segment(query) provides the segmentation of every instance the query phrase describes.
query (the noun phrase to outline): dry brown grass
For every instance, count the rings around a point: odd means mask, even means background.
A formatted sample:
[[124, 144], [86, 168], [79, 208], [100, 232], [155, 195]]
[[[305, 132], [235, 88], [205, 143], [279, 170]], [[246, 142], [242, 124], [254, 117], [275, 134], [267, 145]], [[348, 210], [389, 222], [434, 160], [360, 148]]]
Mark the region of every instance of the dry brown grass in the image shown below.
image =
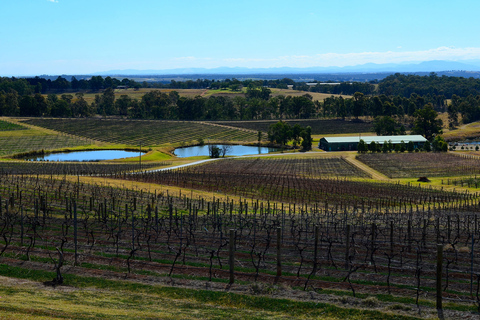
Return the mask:
[[[207, 90], [199, 89], [169, 89], [147, 88], [143, 88], [136, 90], [130, 88], [128, 89], [115, 89], [115, 95], [116, 99], [120, 98], [122, 95], [126, 95], [133, 99], [140, 100], [146, 93], [157, 90], [167, 94], [172, 91], [178, 92], [181, 97], [192, 97], [198, 96], [203, 94]], [[101, 92], [96, 92], [92, 93], [84, 93], [84, 98], [89, 104], [95, 101], [95, 96], [103, 94]], [[58, 95], [60, 99], [61, 95]]]
[[475, 122], [468, 124], [460, 126], [458, 129], [452, 130], [445, 130], [445, 132], [443, 135], [446, 141], [463, 141], [469, 139], [474, 139], [480, 137], [480, 120], [479, 122]]
[[353, 97], [349, 95], [337, 95], [322, 93], [310, 92], [293, 90], [291, 89], [271, 89], [272, 91], [272, 96], [277, 96], [281, 95], [288, 96], [302, 96], [306, 94], [310, 94], [313, 98], [313, 100], [317, 100], [322, 101], [326, 98], [333, 96], [338, 97], [349, 98]]
[[[141, 88], [135, 91], [132, 87], [128, 89], [115, 89], [115, 96], [117, 100], [121, 95], [126, 95], [131, 98], [140, 100], [146, 93], [156, 90], [167, 94], [172, 91], [178, 92], [181, 97], [188, 97], [192, 98], [198, 96], [225, 96], [232, 97], [239, 96], [245, 96], [244, 92], [235, 92], [228, 90], [217, 90], [195, 89], [169, 89], [147, 88]], [[287, 89], [271, 89], [273, 97], [282, 95], [287, 96], [301, 96], [308, 93], [314, 98], [312, 99], [322, 101], [333, 94], [329, 94], [300, 91]], [[84, 99], [90, 104], [95, 101], [95, 95], [101, 95], [101, 92], [97, 92], [93, 93], [84, 93]], [[349, 98], [352, 96], [345, 95], [332, 95], [334, 96], [341, 96], [345, 98]]]

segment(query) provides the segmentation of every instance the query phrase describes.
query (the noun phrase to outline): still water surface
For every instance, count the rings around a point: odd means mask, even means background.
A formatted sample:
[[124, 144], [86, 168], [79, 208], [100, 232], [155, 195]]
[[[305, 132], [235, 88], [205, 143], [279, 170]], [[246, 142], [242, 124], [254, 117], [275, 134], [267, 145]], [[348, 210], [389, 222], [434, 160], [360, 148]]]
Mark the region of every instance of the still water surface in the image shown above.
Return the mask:
[[95, 150], [93, 151], [81, 151], [61, 153], [53, 153], [41, 156], [37, 156], [25, 159], [29, 160], [38, 161], [78, 161], [82, 162], [89, 161], [95, 161], [110, 160], [131, 157], [135, 157], [140, 155], [140, 152], [135, 151], [115, 150]]
[[[270, 152], [278, 151], [281, 149], [275, 148], [263, 147], [253, 146], [231, 145], [229, 150], [226, 155], [229, 156], [240, 156], [247, 155], [266, 154]], [[178, 157], [208, 156], [209, 154], [208, 145], [204, 145], [202, 146], [196, 146], [180, 148], [175, 149], [174, 154]], [[221, 149], [224, 145], [216, 145]]]

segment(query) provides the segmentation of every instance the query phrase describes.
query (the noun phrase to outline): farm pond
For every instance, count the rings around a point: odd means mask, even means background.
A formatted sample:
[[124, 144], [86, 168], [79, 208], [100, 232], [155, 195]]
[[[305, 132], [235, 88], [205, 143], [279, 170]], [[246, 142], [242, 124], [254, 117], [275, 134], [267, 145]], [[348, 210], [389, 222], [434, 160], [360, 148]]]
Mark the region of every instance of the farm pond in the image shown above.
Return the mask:
[[[231, 156], [255, 155], [258, 154], [266, 154], [270, 152], [280, 151], [281, 149], [277, 148], [263, 147], [254, 146], [232, 145], [227, 145], [229, 149], [226, 155]], [[203, 145], [201, 146], [197, 146], [178, 148], [174, 150], [174, 154], [178, 157], [209, 156], [209, 145]], [[220, 145], [215, 145], [219, 148], [222, 149], [225, 145], [218, 144]]]
[[[80, 151], [60, 153], [53, 153], [24, 158], [25, 160], [34, 161], [68, 161], [89, 162], [118, 159], [122, 158], [135, 157], [140, 155], [139, 151], [112, 150], [95, 150], [93, 151]], [[146, 152], [142, 152], [143, 155]]]

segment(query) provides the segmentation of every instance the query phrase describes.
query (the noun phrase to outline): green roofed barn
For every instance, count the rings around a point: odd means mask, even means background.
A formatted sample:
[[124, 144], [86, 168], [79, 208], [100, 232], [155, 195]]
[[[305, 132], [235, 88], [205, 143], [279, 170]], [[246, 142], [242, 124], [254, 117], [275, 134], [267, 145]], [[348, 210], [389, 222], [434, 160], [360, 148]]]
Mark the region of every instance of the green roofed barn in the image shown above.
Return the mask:
[[395, 136], [368, 136], [360, 137], [362, 136], [348, 137], [325, 137], [321, 138], [319, 144], [319, 148], [328, 151], [350, 151], [357, 150], [360, 140], [362, 140], [368, 145], [373, 141], [378, 144], [383, 145], [385, 141], [390, 142], [394, 145], [403, 143], [407, 144], [411, 141], [413, 142], [415, 148], [422, 148], [427, 139], [420, 135], [397, 135]]

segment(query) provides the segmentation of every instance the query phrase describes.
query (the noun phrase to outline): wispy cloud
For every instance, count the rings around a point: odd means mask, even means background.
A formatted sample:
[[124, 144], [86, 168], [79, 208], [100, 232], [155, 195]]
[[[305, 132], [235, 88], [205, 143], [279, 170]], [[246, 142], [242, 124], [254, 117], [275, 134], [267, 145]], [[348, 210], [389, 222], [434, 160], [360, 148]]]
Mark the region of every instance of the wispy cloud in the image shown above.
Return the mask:
[[387, 63], [415, 62], [420, 61], [442, 60], [457, 61], [475, 59], [479, 59], [480, 55], [480, 48], [471, 47], [467, 48], [443, 47], [436, 48], [420, 51], [402, 51], [402, 47], [399, 47], [397, 51], [375, 52], [332, 53], [327, 53], [312, 55], [295, 55], [281, 56], [269, 58], [226, 58], [222, 59], [223, 63], [229, 65], [257, 67], [263, 66], [266, 67], [277, 67], [288, 66], [292, 67], [333, 66], [337, 66], [342, 67], [370, 63], [382, 64]]
[[58, 3], [58, 0], [47, 0], [48, 2], [57, 3]]

